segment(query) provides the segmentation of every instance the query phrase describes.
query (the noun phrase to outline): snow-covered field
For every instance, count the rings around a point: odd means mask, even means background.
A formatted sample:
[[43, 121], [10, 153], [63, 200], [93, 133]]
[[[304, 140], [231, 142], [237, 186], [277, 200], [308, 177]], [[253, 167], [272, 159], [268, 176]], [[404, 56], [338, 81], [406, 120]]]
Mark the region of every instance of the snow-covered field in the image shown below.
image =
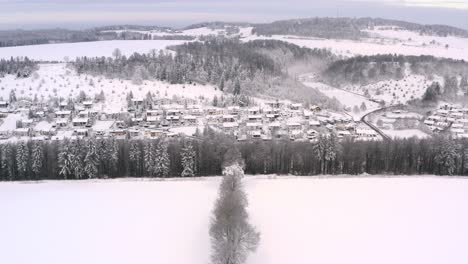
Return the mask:
[[[438, 178], [429, 176], [402, 178], [281, 178], [253, 177], [245, 179], [246, 189], [249, 195], [251, 220], [263, 235], [258, 251], [248, 259], [248, 264], [258, 263], [281, 264], [287, 263], [304, 264], [314, 263], [331, 264], [396, 264], [430, 263], [435, 264], [463, 264], [468, 262], [466, 247], [468, 241], [468, 178]], [[35, 264], [166, 263], [209, 264], [210, 244], [208, 233], [210, 212], [217, 194], [219, 178], [195, 180], [149, 181], [130, 180], [26, 183], [0, 183], [0, 263]]]
[[58, 64], [41, 64], [36, 76], [32, 76], [24, 79], [19, 79], [12, 75], [8, 75], [0, 79], [0, 101], [9, 99], [10, 90], [15, 90], [15, 93], [18, 98], [26, 97], [32, 99], [37, 96], [38, 100], [44, 100], [44, 102], [53, 97], [68, 99], [69, 98], [76, 98], [82, 90], [91, 98], [103, 91], [105, 95], [106, 100], [105, 104], [99, 104], [94, 106], [95, 110], [111, 113], [127, 110], [126, 95], [131, 91], [135, 98], [139, 98], [144, 99], [147, 93], [150, 92], [163, 97], [171, 98], [174, 96], [185, 98], [198, 99], [202, 97], [208, 100], [212, 100], [215, 95], [221, 96], [222, 92], [209, 85], [170, 84], [162, 81], [145, 81], [140, 85], [135, 84], [128, 80], [109, 79], [102, 77], [94, 77], [86, 74], [78, 75], [73, 69], [67, 69], [64, 63]]
[[182, 44], [187, 41], [171, 40], [117, 40], [113, 41], [105, 41], [89, 42], [71, 43], [49, 44], [28, 46], [10, 47], [0, 48], [0, 58], [7, 59], [14, 57], [27, 57], [31, 59], [42, 61], [64, 61], [67, 56], [71, 61], [78, 57], [102, 57], [100, 56], [111, 57], [114, 50], [117, 48], [121, 50], [122, 54], [128, 56], [136, 52], [141, 53], [147, 53], [153, 50], [158, 50], [165, 49], [169, 46]]
[[[304, 82], [304, 85], [314, 88], [318, 90], [330, 98], [336, 98], [341, 104], [349, 109], [348, 114], [352, 115], [355, 120], [359, 120], [363, 116], [368, 113], [379, 108], [379, 105], [376, 103], [371, 101], [362, 95], [337, 88], [318, 82]], [[366, 105], [367, 110], [358, 112], [359, 113], [352, 112], [352, 110], [355, 106], [359, 108], [363, 103]]]
[[371, 38], [366, 38], [358, 41], [352, 40], [326, 39], [284, 35], [275, 35], [271, 37], [252, 35], [243, 40], [246, 41], [257, 39], [273, 39], [286, 41], [302, 47], [315, 48], [325, 48], [338, 55], [349, 57], [360, 55], [392, 54], [409, 55], [430, 55], [438, 57], [468, 60], [468, 38], [428, 36], [420, 36], [418, 33], [404, 30], [383, 30], [378, 29], [365, 31], [371, 34]]
[[[196, 37], [214, 35], [228, 35], [226, 29], [213, 29], [206, 27], [200, 27], [198, 28], [188, 29], [176, 32], [167, 32], [156, 30], [145, 31], [137, 30], [108, 30], [103, 32], [115, 32], [119, 34], [126, 32], [134, 32], [144, 34], [149, 34], [153, 37], [158, 36], [158, 37], [167, 36], [189, 36]], [[251, 36], [253, 27], [239, 27], [239, 32], [232, 36], [246, 37]]]
[[381, 131], [383, 132], [391, 138], [402, 139], [406, 139], [415, 137], [418, 138], [426, 138], [430, 137], [429, 135], [418, 129], [413, 129], [393, 130], [385, 129]]

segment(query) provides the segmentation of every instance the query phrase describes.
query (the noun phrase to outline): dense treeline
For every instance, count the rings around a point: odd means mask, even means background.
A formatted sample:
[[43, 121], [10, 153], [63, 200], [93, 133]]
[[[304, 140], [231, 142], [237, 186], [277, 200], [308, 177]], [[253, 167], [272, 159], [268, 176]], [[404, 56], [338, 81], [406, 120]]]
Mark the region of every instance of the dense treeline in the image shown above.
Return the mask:
[[221, 90], [237, 95], [242, 94], [269, 94], [280, 97], [338, 108], [339, 103], [331, 100], [319, 92], [304, 86], [289, 74], [289, 66], [302, 63], [304, 68], [314, 69], [318, 67], [324, 68], [335, 58], [330, 52], [323, 49], [313, 49], [301, 48], [295, 45], [273, 40], [260, 40], [244, 43], [236, 39], [212, 38], [204, 42], [192, 42], [177, 46], [171, 48], [176, 54], [154, 51], [148, 54], [134, 54], [128, 57], [119, 55], [117, 50], [113, 58], [80, 58], [71, 64], [79, 74], [86, 73], [114, 78], [132, 79], [138, 85], [142, 80], [155, 79], [169, 82], [174, 84], [209, 83], [217, 86]]
[[272, 23], [255, 25], [253, 32], [262, 35], [293, 35], [326, 38], [351, 39], [359, 39], [368, 35], [361, 30], [370, 29], [376, 26], [396, 26], [408, 30], [416, 32], [422, 35], [453, 36], [468, 37], [468, 31], [459, 28], [443, 25], [423, 25], [409, 22], [376, 18], [317, 18], [300, 19], [277, 21]]
[[424, 55], [418, 56], [413, 56], [393, 55], [390, 54], [386, 55], [362, 56], [353, 57], [349, 59], [336, 61], [330, 65], [323, 75], [327, 82], [337, 85], [353, 83], [354, 84], [367, 84], [383, 80], [394, 79], [398, 80], [404, 77], [406, 69], [415, 74], [424, 75], [431, 79], [434, 75], [445, 76], [468, 76], [468, 63], [462, 60], [455, 60]]
[[257, 25], [253, 30], [253, 32], [259, 35], [287, 35], [306, 36], [324, 38], [349, 39], [358, 39], [367, 35], [361, 31], [359, 27], [352, 23], [353, 20], [348, 18], [320, 18], [315, 18], [278, 21], [266, 24]]
[[38, 68], [37, 62], [31, 60], [26, 57], [24, 58], [13, 58], [13, 57], [8, 60], [2, 59], [0, 59], [0, 78], [6, 75], [15, 75], [18, 77], [27, 77]]
[[[189, 36], [177, 35], [153, 36], [148, 33], [143, 33], [132, 31], [130, 30], [138, 30], [140, 27], [142, 31], [148, 28], [152, 29], [155, 27], [135, 26], [109, 26], [111, 27], [106, 27], [84, 30], [53, 29], [37, 30], [10, 30], [0, 31], [0, 47], [20, 46], [59, 43], [67, 43], [84, 42], [110, 40], [145, 40], [158, 39], [181, 40], [191, 40], [195, 38]], [[122, 32], [115, 32], [112, 30], [125, 30]]]
[[378, 142], [339, 141], [335, 136], [322, 137], [315, 143], [280, 141], [259, 141], [239, 143], [230, 138], [207, 130], [198, 139], [148, 140], [86, 139], [81, 140], [48, 142], [19, 142], [0, 145], [0, 180], [74, 179], [132, 177], [185, 177], [218, 175], [222, 173], [223, 158], [228, 150], [235, 148], [239, 149], [245, 162], [245, 174], [283, 174], [306, 175], [335, 174], [360, 174], [364, 173], [375, 174], [415, 175], [419, 174], [468, 175], [468, 141], [439, 137], [432, 139], [413, 139]]

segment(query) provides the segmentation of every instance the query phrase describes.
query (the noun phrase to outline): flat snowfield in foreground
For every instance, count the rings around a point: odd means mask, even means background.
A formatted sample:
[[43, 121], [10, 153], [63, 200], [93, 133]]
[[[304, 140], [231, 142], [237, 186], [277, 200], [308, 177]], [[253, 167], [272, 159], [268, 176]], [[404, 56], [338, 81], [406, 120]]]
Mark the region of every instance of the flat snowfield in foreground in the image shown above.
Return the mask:
[[[262, 233], [261, 242], [257, 252], [249, 257], [248, 264], [279, 264], [290, 263], [299, 264], [322, 263], [391, 264], [400, 263], [463, 264], [468, 263], [468, 179], [427, 177], [407, 178], [284, 178], [272, 179], [254, 177], [245, 179], [246, 190], [249, 196], [251, 220]], [[209, 264], [210, 244], [208, 232], [211, 212], [221, 178], [195, 180], [145, 181], [132, 180], [24, 183], [0, 183], [0, 263], [31, 264], [109, 264], [138, 263]]]

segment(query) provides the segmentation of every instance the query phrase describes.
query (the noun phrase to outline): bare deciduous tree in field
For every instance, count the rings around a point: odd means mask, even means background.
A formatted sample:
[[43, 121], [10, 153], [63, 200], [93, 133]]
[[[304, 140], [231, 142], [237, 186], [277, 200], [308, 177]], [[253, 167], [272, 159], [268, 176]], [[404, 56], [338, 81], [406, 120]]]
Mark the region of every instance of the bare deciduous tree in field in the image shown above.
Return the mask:
[[235, 162], [224, 168], [224, 177], [220, 186], [219, 197], [215, 204], [210, 231], [212, 247], [212, 254], [211, 259], [213, 264], [240, 264], [245, 263], [249, 252], [254, 252], [259, 244], [260, 238], [260, 234], [249, 222], [249, 217], [246, 209], [248, 204], [247, 196], [243, 189], [242, 178], [244, 174], [242, 164]]

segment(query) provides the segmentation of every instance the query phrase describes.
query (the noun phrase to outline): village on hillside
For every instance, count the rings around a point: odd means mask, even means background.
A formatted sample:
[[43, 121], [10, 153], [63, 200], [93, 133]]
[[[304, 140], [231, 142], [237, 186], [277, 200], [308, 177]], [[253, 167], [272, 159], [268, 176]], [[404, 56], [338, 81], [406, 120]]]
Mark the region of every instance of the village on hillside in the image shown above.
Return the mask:
[[0, 101], [0, 136], [2, 141], [31, 140], [63, 140], [67, 138], [72, 139], [95, 136], [104, 138], [109, 137], [132, 139], [189, 136], [193, 136], [202, 131], [207, 126], [217, 131], [231, 135], [240, 141], [247, 140], [266, 140], [285, 139], [295, 141], [314, 141], [321, 135], [336, 134], [338, 138], [356, 138], [366, 140], [381, 139], [376, 131], [352, 118], [346, 114], [324, 110], [317, 106], [306, 107], [299, 103], [282, 102], [278, 100], [263, 102], [259, 106], [247, 107], [232, 106], [223, 108], [204, 104], [196, 99], [181, 98], [168, 98], [162, 97], [149, 100], [141, 98], [130, 98], [128, 109], [122, 112], [111, 114], [99, 111], [95, 100], [87, 99], [76, 103], [72, 100], [59, 102], [56, 107], [51, 107], [45, 104], [23, 99], [12, 102], [8, 101]]

